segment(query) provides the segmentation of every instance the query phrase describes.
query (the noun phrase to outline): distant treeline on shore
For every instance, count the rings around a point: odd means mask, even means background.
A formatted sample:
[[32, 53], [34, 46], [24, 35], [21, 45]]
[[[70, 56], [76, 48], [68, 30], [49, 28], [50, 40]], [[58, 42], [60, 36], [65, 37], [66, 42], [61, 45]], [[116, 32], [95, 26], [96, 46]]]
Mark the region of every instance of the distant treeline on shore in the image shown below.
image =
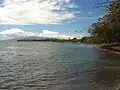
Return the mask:
[[48, 38], [46, 39], [20, 39], [16, 41], [19, 42], [29, 42], [33, 41], [42, 42], [66, 42], [77, 43], [81, 42], [81, 39], [74, 38], [72, 39], [58, 39], [52, 38]]

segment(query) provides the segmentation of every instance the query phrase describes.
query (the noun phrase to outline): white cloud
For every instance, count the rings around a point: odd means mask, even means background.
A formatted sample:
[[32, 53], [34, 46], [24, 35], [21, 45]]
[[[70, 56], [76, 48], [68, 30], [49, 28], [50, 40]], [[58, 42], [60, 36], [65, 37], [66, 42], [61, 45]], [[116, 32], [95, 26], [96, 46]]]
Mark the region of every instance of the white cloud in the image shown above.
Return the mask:
[[98, 17], [79, 17], [79, 20], [91, 20], [98, 19]]
[[72, 11], [68, 11], [68, 9], [75, 8], [77, 8], [77, 5], [74, 3], [72, 3], [72, 0], [6, 0], [2, 6], [1, 8], [0, 6], [0, 24], [56, 24], [61, 23], [66, 21], [66, 22], [71, 20], [77, 18], [75, 14], [79, 12]]
[[75, 37], [78, 38], [80, 38], [85, 35], [81, 35], [75, 34], [77, 35], [73, 34], [69, 35], [67, 34], [63, 34], [49, 30], [43, 30], [42, 32], [38, 33], [31, 32], [27, 32], [18, 28], [11, 28], [11, 29], [0, 32], [0, 40], [12, 39], [15, 38], [13, 39], [17, 38], [30, 37], [44, 37], [53, 38], [66, 39], [71, 38], [71, 39]]
[[43, 30], [43, 34], [60, 34], [57, 32], [47, 30]]
[[89, 15], [93, 14], [91, 13], [93, 12], [88, 12]]
[[20, 29], [16, 28], [8, 30], [7, 30], [0, 32], [0, 34], [6, 35], [7, 33], [7, 35], [12, 34], [20, 34], [24, 33], [24, 31]]

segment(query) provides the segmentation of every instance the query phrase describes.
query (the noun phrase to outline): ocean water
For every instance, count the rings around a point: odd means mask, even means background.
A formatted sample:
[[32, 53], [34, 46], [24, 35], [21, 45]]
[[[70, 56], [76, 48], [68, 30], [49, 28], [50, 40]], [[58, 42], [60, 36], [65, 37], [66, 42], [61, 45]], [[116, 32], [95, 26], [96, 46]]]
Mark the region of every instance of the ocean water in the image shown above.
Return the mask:
[[119, 90], [120, 82], [120, 55], [115, 54], [110, 52], [104, 51], [98, 48], [93, 47], [88, 45], [81, 45], [60, 43], [46, 42], [14, 42], [16, 41], [11, 42], [5, 41], [7, 42], [0, 42], [0, 90]]

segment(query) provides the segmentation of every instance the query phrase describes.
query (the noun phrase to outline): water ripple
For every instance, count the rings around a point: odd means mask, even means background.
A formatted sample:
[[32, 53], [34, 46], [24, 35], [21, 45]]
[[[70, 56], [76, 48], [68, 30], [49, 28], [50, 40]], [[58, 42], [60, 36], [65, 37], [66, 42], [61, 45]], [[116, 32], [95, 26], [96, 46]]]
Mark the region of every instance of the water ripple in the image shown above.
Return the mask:
[[115, 55], [113, 56], [108, 54], [104, 52], [104, 54], [99, 50], [93, 47], [89, 47], [85, 45], [63, 44], [61, 43], [34, 42], [28, 43], [23, 42], [19, 43], [15, 42], [8, 42], [10, 43], [5, 42], [0, 44], [0, 90], [5, 90], [3, 89], [12, 90], [75, 90], [109, 90], [115, 90], [116, 84], [117, 86], [120, 82], [120, 60], [120, 56]]

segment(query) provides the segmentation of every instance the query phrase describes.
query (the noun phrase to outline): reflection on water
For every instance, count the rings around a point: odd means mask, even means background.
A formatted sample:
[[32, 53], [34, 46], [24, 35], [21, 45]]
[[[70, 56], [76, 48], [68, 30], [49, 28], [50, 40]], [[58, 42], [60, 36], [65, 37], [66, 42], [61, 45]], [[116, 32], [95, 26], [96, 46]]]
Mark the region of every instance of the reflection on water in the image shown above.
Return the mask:
[[103, 51], [93, 47], [85, 45], [79, 45], [69, 44], [40, 42], [0, 42], [0, 89], [29, 90], [115, 90], [116, 88], [120, 83], [120, 56], [112, 53]]

